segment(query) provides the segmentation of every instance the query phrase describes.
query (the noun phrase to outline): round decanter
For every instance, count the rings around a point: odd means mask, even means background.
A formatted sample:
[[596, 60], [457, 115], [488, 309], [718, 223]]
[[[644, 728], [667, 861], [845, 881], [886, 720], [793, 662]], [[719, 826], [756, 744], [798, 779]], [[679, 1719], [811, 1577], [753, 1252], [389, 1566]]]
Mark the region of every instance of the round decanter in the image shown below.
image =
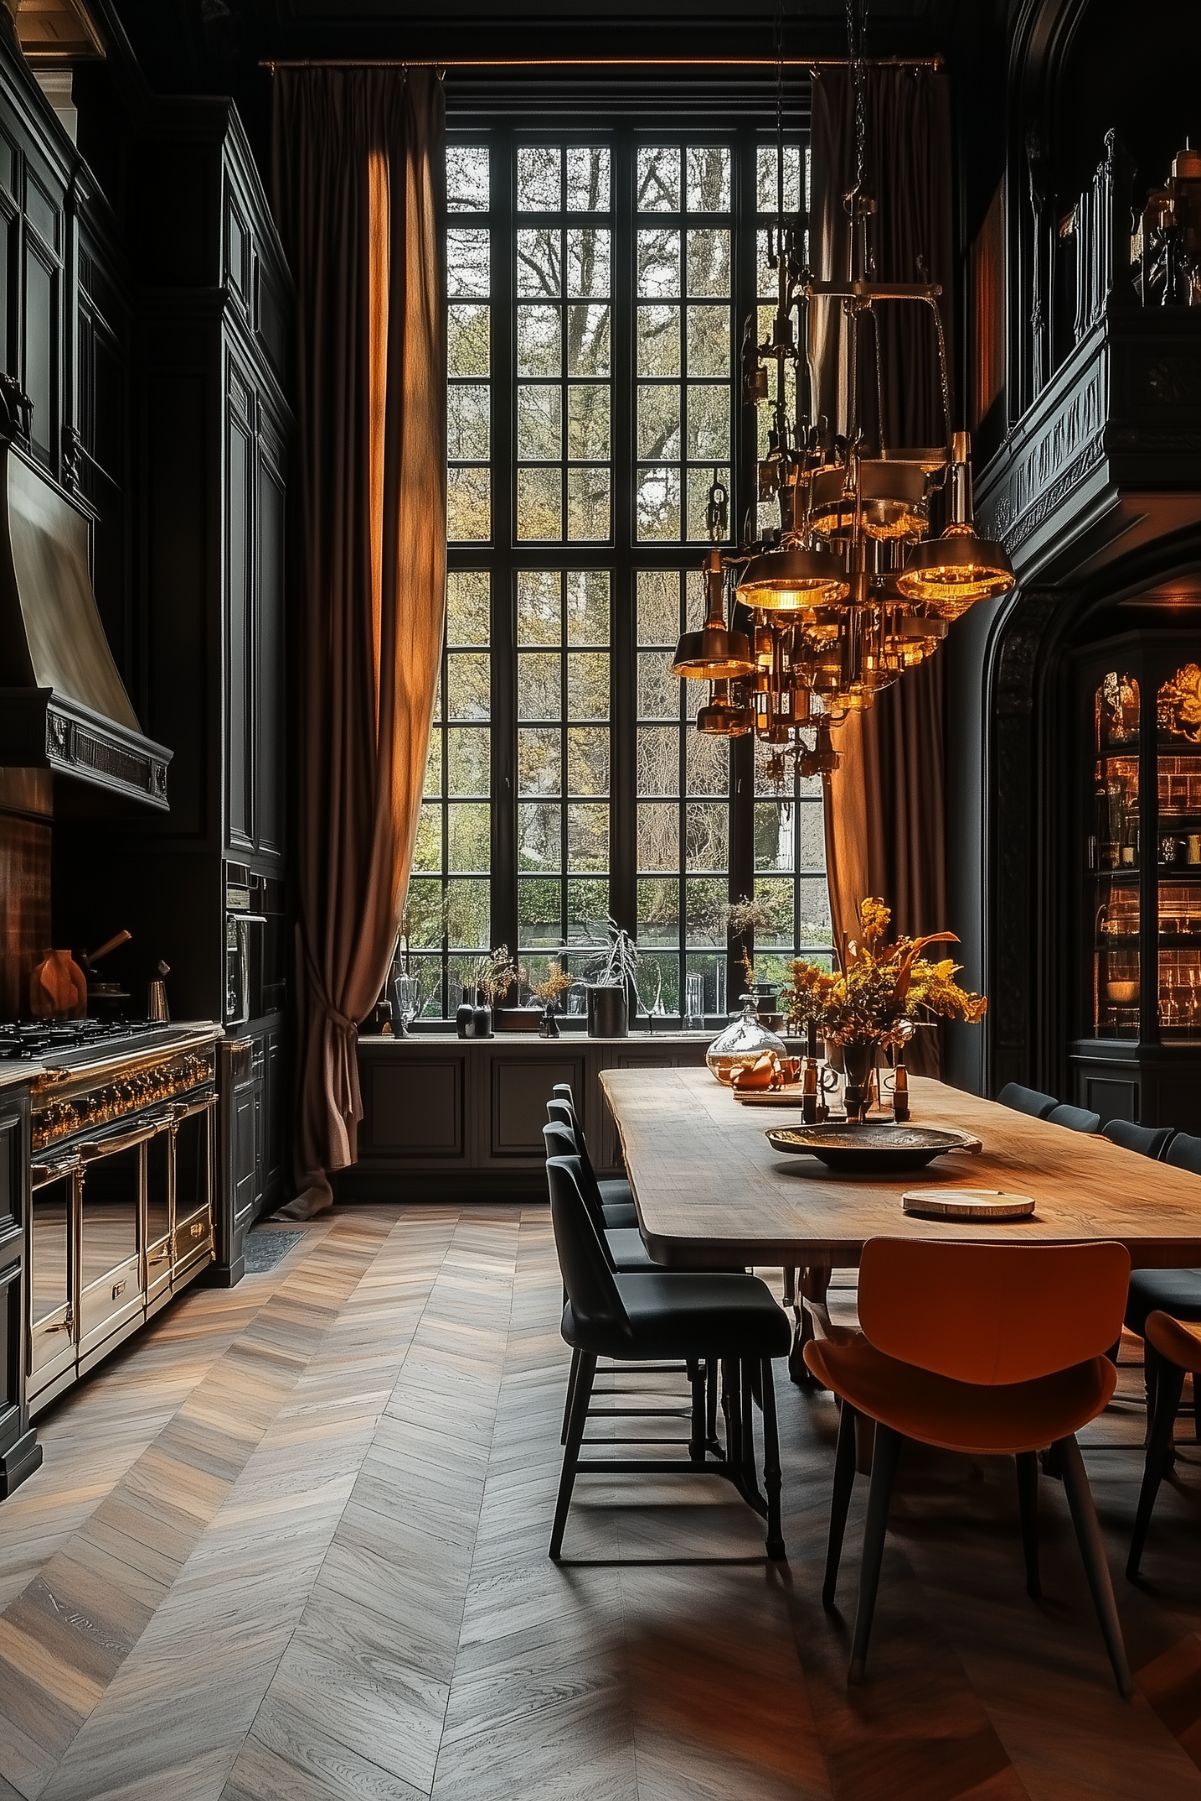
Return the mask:
[[748, 994], [741, 997], [742, 1011], [739, 1017], [731, 1022], [709, 1046], [706, 1057], [707, 1066], [719, 1082], [729, 1086], [736, 1070], [754, 1063], [759, 1056], [773, 1051], [782, 1058], [787, 1054], [783, 1041], [763, 1026], [759, 1019], [755, 997]]

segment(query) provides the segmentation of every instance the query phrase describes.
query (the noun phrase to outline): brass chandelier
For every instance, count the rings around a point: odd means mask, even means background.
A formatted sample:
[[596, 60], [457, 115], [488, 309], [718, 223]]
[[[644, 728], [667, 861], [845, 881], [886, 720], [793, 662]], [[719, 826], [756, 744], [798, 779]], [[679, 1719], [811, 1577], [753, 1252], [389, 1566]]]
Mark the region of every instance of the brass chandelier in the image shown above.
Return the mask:
[[[727, 551], [728, 496], [716, 481], [710, 491], [703, 628], [682, 635], [671, 666], [674, 675], [711, 684], [696, 721], [703, 734], [732, 737], [754, 733], [777, 760], [794, 755], [802, 774], [825, 774], [839, 762], [830, 730], [936, 651], [951, 623], [979, 601], [999, 597], [1015, 583], [1005, 547], [977, 536], [972, 522], [970, 448], [967, 433], [953, 431], [946, 346], [939, 307], [940, 285], [926, 279], [904, 283], [876, 281], [870, 231], [877, 204], [865, 189], [866, 68], [863, 53], [863, 0], [848, 0], [847, 20], [855, 107], [856, 166], [845, 203], [850, 221], [846, 278], [819, 280], [806, 262], [806, 217], [785, 207], [782, 16], [777, 14], [777, 208], [767, 244], [777, 300], [769, 334], [759, 343], [753, 317], [744, 333], [743, 397], [749, 404], [771, 406], [767, 448], [758, 465], [758, 500], [778, 506], [779, 524], [766, 536]], [[934, 448], [895, 448], [886, 441], [879, 308], [895, 304], [925, 308], [934, 338], [945, 442]], [[842, 311], [840, 394], [846, 397], [838, 424], [815, 412], [814, 332], [825, 308]], [[862, 361], [874, 366], [874, 420], [865, 405]]]

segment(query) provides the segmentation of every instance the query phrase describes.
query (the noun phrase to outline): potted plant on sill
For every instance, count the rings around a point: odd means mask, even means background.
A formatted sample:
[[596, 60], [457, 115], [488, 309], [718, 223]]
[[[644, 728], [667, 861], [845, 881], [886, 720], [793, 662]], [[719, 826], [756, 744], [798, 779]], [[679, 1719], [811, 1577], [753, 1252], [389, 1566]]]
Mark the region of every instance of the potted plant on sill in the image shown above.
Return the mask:
[[547, 1039], [560, 1037], [560, 1032], [556, 1015], [556, 1008], [563, 995], [574, 986], [574, 979], [560, 964], [550, 963], [541, 981], [533, 985], [532, 992], [542, 1003], [542, 1015], [538, 1028], [539, 1036]]
[[641, 957], [631, 935], [609, 916], [606, 921], [606, 942], [588, 969], [590, 978], [586, 985], [589, 1035], [596, 1038], [623, 1038], [628, 1035], [631, 998], [636, 1007], [638, 1000], [636, 976]]
[[[478, 1000], [474, 1009], [474, 1037], [491, 1037], [494, 1025], [497, 1030], [536, 1030], [539, 1017], [538, 1009], [528, 1008], [505, 1008], [500, 1005], [515, 987], [519, 988], [528, 976], [523, 966], [516, 963], [507, 946], [501, 944], [479, 958], [473, 975]], [[523, 1020], [513, 1024], [514, 1015], [529, 1015], [530, 1025]]]

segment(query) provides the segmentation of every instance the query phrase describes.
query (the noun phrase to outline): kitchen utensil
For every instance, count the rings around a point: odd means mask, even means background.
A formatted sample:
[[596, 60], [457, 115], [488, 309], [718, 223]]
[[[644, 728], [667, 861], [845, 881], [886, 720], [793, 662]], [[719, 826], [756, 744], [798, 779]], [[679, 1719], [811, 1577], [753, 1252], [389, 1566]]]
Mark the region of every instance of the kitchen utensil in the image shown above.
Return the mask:
[[834, 1170], [862, 1173], [883, 1173], [921, 1167], [939, 1155], [978, 1147], [978, 1141], [968, 1140], [961, 1134], [926, 1128], [869, 1122], [849, 1125], [828, 1124], [770, 1129], [765, 1134], [774, 1151], [812, 1155]]
[[37, 1019], [68, 1018], [82, 1018], [86, 1015], [88, 990], [85, 975], [68, 950], [52, 950], [34, 966], [30, 980], [30, 1012]]
[[156, 966], [156, 976], [149, 982], [147, 992], [146, 1014], [147, 1020], [167, 1022], [170, 1018], [165, 986], [165, 978], [170, 972], [170, 966], [161, 959]]

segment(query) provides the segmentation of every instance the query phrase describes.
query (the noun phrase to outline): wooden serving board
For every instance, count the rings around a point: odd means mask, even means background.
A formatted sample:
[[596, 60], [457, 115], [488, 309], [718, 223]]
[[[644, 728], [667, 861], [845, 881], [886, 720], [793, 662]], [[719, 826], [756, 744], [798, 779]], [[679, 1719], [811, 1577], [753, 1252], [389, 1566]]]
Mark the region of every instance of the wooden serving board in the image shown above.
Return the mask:
[[1035, 1212], [1035, 1202], [1032, 1197], [986, 1189], [927, 1189], [907, 1190], [902, 1197], [903, 1211], [908, 1214], [962, 1220], [1002, 1220], [1029, 1217]]

